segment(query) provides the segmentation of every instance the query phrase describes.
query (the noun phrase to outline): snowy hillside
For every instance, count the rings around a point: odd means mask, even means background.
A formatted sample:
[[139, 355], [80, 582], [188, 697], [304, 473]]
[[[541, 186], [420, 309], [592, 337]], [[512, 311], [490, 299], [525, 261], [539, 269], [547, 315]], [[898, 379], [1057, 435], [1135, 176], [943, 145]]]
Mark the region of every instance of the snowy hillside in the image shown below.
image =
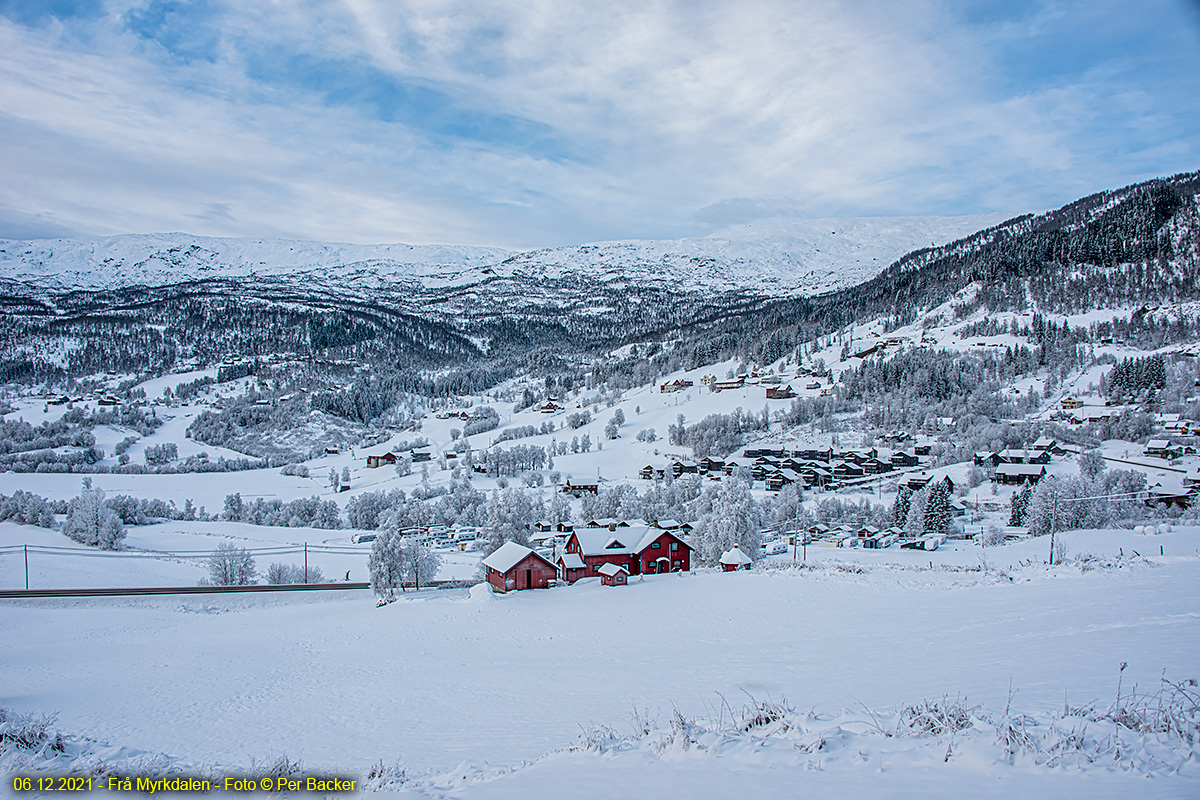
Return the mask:
[[541, 280], [567, 276], [612, 281], [660, 282], [686, 288], [751, 289], [783, 294], [811, 294], [859, 283], [915, 248], [949, 242], [1001, 221], [1002, 215], [960, 217], [912, 217], [815, 220], [738, 228], [704, 237], [674, 240], [611, 242], [538, 250], [516, 254], [496, 248], [463, 246], [361, 245], [275, 240], [205, 238], [181, 234], [130, 235], [90, 239], [0, 241], [0, 277], [52, 290], [107, 289], [138, 285], [159, 286], [216, 278], [234, 279], [280, 277], [314, 279], [327, 283], [419, 280], [427, 289], [478, 283], [497, 276]]

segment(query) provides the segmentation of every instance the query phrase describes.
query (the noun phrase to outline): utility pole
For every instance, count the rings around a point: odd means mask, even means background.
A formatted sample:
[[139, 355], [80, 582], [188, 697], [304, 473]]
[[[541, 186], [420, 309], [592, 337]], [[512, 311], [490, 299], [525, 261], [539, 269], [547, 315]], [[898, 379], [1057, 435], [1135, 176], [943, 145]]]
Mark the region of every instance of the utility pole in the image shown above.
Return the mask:
[[306, 584], [309, 583], [308, 556], [307, 549], [307, 541], [304, 544], [304, 581]]
[[28, 549], [27, 551], [28, 544], [23, 545], [24, 558], [25, 580], [25, 589], [28, 590], [29, 588], [28, 565]]
[[1058, 501], [1056, 495], [1053, 501], [1050, 538], [1050, 544], [1049, 565], [1053, 567], [1054, 561], [1054, 557], [1055, 535], [1058, 522], [1057, 515], [1057, 505]]

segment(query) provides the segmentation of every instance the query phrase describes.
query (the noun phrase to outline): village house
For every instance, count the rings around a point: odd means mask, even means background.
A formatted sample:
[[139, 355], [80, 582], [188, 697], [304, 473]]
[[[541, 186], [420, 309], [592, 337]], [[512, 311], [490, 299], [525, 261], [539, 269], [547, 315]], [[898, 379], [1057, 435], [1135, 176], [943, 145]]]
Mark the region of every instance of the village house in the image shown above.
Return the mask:
[[568, 538], [563, 552], [557, 560], [560, 576], [568, 582], [599, 574], [599, 568], [608, 562], [623, 567], [632, 575], [689, 571], [691, 547], [674, 532], [648, 526], [624, 528], [614, 531], [603, 528], [576, 530]]
[[794, 450], [791, 454], [793, 458], [809, 461], [822, 461], [827, 463], [833, 459], [833, 450], [831, 446], [825, 449], [810, 448], [801, 450]]
[[366, 461], [367, 468], [376, 468], [390, 464], [395, 464], [397, 458], [394, 453], [389, 452], [382, 455], [368, 455]]
[[494, 589], [501, 592], [539, 588], [547, 588], [557, 575], [557, 567], [544, 557], [528, 547], [510, 541], [503, 545], [482, 561], [487, 579]]
[[693, 381], [678, 379], [673, 381], [664, 383], [660, 385], [660, 393], [671, 393], [680, 391], [693, 386]]
[[1151, 457], [1155, 457], [1167, 459], [1177, 458], [1182, 454], [1182, 450], [1177, 446], [1173, 446], [1169, 440], [1163, 439], [1151, 439], [1147, 443], [1144, 449], [1144, 455]]
[[664, 530], [686, 534], [690, 534], [694, 527], [689, 523], [673, 519], [665, 519], [663, 520], [656, 520], [652, 525], [652, 527]]
[[789, 384], [782, 387], [770, 387], [766, 388], [766, 399], [791, 399], [797, 397]]
[[1074, 397], [1068, 396], [1070, 397], [1063, 398], [1060, 404], [1063, 410], [1073, 410], [1082, 408], [1084, 404], [1082, 401]]
[[997, 483], [1008, 484], [1037, 483], [1046, 473], [1045, 464], [1025, 464], [1001, 463], [996, 468], [993, 478]]
[[559, 492], [569, 494], [577, 498], [586, 493], [598, 495], [598, 484], [574, 484], [568, 479], [564, 486]]
[[677, 478], [684, 473], [698, 474], [699, 470], [699, 466], [696, 462], [689, 460], [676, 460], [671, 466], [673, 476]]

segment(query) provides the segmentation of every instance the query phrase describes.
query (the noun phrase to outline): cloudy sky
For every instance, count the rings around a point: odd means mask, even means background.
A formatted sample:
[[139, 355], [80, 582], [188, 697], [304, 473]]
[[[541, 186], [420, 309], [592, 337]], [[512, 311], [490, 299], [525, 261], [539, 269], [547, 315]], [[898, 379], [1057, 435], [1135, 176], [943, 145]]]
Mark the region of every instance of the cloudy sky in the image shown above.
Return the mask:
[[174, 231], [205, 235], [297, 238], [356, 242], [465, 243], [528, 248], [606, 239], [679, 237], [765, 220], [841, 216], [1016, 212], [1053, 207], [1101, 189], [1200, 167], [1200, 4], [1194, 0], [945, 0], [607, 0], [601, 3], [564, 0], [194, 0], [0, 0], [0, 238], [27, 238]]

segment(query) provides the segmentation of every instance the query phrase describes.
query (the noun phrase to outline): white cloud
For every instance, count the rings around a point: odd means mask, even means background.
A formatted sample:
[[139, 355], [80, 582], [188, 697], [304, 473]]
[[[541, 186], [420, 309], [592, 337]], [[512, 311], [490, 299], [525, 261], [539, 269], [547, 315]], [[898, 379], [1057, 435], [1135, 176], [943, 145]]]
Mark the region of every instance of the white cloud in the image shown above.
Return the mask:
[[[546, 0], [425, 0], [234, 4], [181, 30], [211, 29], [214, 60], [186, 59], [123, 29], [116, 21], [146, 4], [127, 0], [108, 18], [30, 28], [0, 20], [0, 156], [9, 167], [0, 192], [0, 226], [100, 233], [181, 228], [202, 234], [282, 236], [359, 241], [460, 242], [526, 246], [605, 238], [687, 235], [748, 214], [831, 215], [1018, 211], [1068, 200], [1106, 185], [1194, 166], [1195, 146], [1168, 131], [1181, 112], [1104, 61], [1025, 91], [995, 77], [1022, 24], [1042, 31], [1076, 22], [1060, 5], [1036, 11], [1030, 20], [965, 27], [952, 8], [933, 2], [553, 2]], [[257, 76], [255, 59], [303, 56], [327, 70], [333, 63], [366, 64], [404, 86], [427, 91], [461, 120], [482, 119], [473, 135], [449, 135], [438, 111], [401, 107], [395, 118], [380, 119], [368, 103], [339, 99], [303, 81]]]

